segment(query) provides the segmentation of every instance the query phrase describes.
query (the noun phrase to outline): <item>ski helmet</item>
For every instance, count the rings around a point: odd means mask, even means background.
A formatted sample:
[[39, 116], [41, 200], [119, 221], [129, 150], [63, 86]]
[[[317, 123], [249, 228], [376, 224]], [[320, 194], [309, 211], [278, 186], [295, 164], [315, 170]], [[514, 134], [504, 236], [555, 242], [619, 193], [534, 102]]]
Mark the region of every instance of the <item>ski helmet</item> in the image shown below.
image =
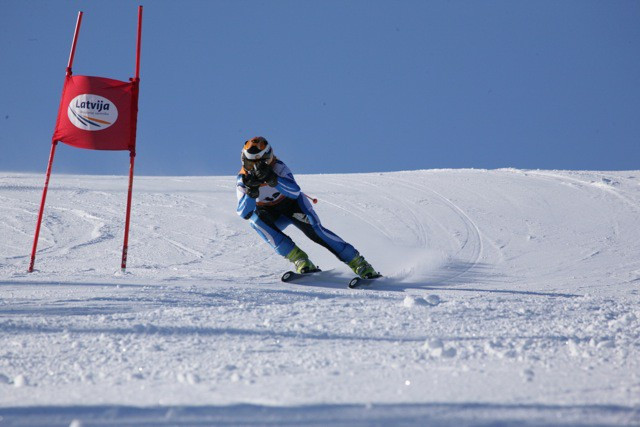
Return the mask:
[[252, 170], [259, 163], [271, 164], [273, 157], [273, 152], [272, 148], [266, 139], [263, 137], [257, 136], [246, 141], [243, 148], [241, 157], [243, 166], [247, 170]]

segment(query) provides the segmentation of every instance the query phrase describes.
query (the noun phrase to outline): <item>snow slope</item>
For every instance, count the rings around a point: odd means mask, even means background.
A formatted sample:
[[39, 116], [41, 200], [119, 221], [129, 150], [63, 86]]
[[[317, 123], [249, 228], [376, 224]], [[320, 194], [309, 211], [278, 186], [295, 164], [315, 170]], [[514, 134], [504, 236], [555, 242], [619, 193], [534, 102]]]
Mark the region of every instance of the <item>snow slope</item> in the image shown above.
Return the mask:
[[0, 425], [327, 425], [639, 425], [640, 416], [640, 171], [620, 172], [505, 170], [434, 170], [373, 174], [297, 176], [305, 192], [321, 199], [316, 208], [326, 226], [353, 243], [386, 277], [370, 289], [350, 290], [345, 287], [351, 273], [330, 254], [292, 230], [290, 234], [326, 272], [316, 280], [298, 284], [281, 284], [278, 276], [289, 267], [235, 213], [234, 177], [136, 177], [127, 273], [119, 272], [126, 192], [126, 177], [52, 175], [34, 274], [26, 274], [43, 176], [0, 172]]

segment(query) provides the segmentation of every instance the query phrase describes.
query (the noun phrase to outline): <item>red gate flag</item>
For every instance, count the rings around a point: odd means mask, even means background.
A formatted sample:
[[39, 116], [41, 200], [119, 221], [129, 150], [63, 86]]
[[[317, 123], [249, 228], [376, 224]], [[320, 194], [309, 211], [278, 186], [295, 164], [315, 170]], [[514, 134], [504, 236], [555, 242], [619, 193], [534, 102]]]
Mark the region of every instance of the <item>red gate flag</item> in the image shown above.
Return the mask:
[[33, 272], [38, 241], [53, 161], [57, 144], [61, 142], [75, 147], [98, 150], [130, 150], [129, 180], [121, 268], [125, 271], [127, 259], [134, 167], [138, 103], [142, 16], [142, 6], [138, 6], [138, 17], [135, 76], [127, 82], [100, 77], [84, 76], [72, 76], [72, 68], [83, 12], [79, 12], [70, 53], [59, 110], [55, 127], [32, 248], [30, 265], [28, 271]]
[[75, 76], [68, 75], [65, 80], [62, 97], [53, 139], [80, 148], [100, 150], [135, 150], [135, 145], [138, 97], [138, 85], [134, 82], [125, 82], [101, 77]]

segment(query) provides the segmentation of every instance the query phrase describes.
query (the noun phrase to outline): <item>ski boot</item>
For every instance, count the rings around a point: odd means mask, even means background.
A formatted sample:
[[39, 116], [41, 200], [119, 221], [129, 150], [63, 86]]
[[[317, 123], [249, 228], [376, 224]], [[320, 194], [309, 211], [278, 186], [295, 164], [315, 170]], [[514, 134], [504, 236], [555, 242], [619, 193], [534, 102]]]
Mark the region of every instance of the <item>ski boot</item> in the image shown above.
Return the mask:
[[352, 271], [356, 274], [361, 278], [365, 279], [369, 279], [373, 278], [380, 277], [380, 274], [366, 261], [364, 257], [359, 254], [357, 254], [351, 261], [346, 264], [352, 269]]
[[309, 259], [307, 254], [299, 248], [296, 245], [286, 257], [289, 260], [296, 266], [296, 272], [300, 274], [304, 274], [318, 270], [317, 268]]

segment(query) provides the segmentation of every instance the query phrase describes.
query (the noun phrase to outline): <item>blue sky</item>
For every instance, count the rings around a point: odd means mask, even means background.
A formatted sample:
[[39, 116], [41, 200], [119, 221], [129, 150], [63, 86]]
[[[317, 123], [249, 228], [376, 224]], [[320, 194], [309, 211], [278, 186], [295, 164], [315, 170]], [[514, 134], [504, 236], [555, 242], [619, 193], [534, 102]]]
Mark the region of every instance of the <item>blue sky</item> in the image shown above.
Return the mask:
[[[238, 171], [241, 144], [251, 136], [263, 135], [271, 141], [277, 154], [298, 173], [340, 173], [442, 168], [519, 168], [615, 170], [640, 169], [640, 1], [515, 1], [511, 0], [423, 1], [330, 0], [326, 1], [156, 1], [143, 3], [144, 9], [137, 175], [232, 175]], [[0, 171], [44, 172], [77, 13], [81, 9], [84, 14], [73, 73], [125, 80], [133, 75], [137, 1], [49, 1], [1, 0], [0, 9]], [[128, 153], [90, 151], [59, 145], [54, 166], [54, 173], [127, 174]]]

